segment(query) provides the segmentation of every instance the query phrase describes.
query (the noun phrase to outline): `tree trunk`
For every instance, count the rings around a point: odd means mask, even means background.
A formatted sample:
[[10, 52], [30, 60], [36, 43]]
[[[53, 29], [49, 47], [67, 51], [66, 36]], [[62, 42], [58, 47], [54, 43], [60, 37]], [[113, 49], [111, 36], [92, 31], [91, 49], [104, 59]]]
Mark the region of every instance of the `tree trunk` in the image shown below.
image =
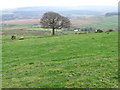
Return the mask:
[[52, 31], [52, 35], [55, 35], [55, 28], [53, 26]]

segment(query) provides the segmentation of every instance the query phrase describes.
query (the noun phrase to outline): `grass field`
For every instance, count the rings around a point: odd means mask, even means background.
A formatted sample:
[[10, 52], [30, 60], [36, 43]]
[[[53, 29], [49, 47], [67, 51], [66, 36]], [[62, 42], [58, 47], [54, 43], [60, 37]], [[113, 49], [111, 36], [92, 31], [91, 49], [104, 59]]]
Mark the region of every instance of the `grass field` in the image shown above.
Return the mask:
[[81, 27], [91, 27], [96, 29], [100, 29], [104, 31], [111, 29], [116, 30], [118, 30], [118, 16], [109, 16], [111, 17], [107, 16], [109, 17], [105, 16], [100, 16], [98, 17], [94, 17], [94, 20], [99, 21], [99, 22], [89, 24], [81, 25]]
[[100, 29], [104, 31], [111, 30], [109, 29], [118, 30], [118, 25], [117, 24], [119, 23], [115, 22], [116, 23], [110, 22], [104, 22], [106, 23], [102, 23], [90, 24], [84, 25], [81, 27], [91, 27], [96, 29]]
[[18, 40], [18, 39], [13, 41], [8, 39], [9, 36], [3, 36], [3, 41], [6, 43], [3, 43], [2, 54], [3, 64], [2, 62], [3, 68], [2, 66], [3, 71], [2, 72], [3, 76], [2, 87], [5, 88], [27, 88], [25, 87], [34, 88], [68, 88], [72, 87], [79, 88], [118, 88], [118, 69], [117, 71], [118, 65], [118, 36], [117, 32], [112, 32], [108, 34], [106, 33], [94, 33], [86, 34], [74, 35], [52, 36], [47, 36], [41, 37], [37, 36], [33, 38], [34, 37], [28, 37], [28, 39], [22, 40]]

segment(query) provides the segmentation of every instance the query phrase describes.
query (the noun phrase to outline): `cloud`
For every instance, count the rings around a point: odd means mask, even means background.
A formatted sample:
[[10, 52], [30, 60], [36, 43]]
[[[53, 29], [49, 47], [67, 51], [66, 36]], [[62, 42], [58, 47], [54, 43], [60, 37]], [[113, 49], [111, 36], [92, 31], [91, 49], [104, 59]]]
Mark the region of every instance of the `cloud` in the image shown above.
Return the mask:
[[71, 6], [86, 5], [117, 5], [119, 0], [2, 0], [0, 4], [1, 8], [13, 8], [20, 7], [35, 6]]

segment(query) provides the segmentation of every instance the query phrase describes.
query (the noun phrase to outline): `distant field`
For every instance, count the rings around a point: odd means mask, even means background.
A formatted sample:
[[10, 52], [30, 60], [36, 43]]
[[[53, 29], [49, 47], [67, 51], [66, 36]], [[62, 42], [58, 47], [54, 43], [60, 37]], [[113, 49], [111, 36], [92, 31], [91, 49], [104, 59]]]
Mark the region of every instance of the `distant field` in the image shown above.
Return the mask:
[[89, 24], [81, 25], [81, 27], [90, 27], [98, 29], [101, 29], [105, 31], [110, 29], [117, 30], [118, 30], [118, 17], [116, 16], [112, 16], [108, 17], [110, 16], [106, 17], [105, 16], [101, 17], [97, 17], [94, 19], [101, 22], [98, 22], [93, 24]]
[[26, 36], [26, 40], [18, 40], [18, 39], [13, 41], [9, 39], [9, 36], [3, 36], [3, 41], [6, 43], [3, 43], [2, 54], [3, 54], [2, 59], [3, 66], [2, 68], [3, 78], [2, 82], [3, 88], [27, 88], [25, 87], [32, 88], [118, 88], [118, 69], [117, 71], [118, 65], [118, 36], [117, 32], [112, 32], [108, 34], [106, 33], [94, 33], [78, 35], [74, 35], [52, 36], [42, 36], [44, 37], [36, 36], [32, 37]]
[[[116, 16], [96, 16], [92, 17], [87, 17], [82, 19], [82, 18], [75, 19], [71, 19], [72, 27], [84, 28], [85, 27], [91, 27], [97, 29], [101, 29], [105, 31], [111, 29], [117, 30], [118, 28], [118, 17]], [[37, 30], [40, 28], [34, 28], [36, 27], [35, 24], [41, 25], [40, 24], [40, 19], [26, 19], [22, 20], [15, 20], [5, 21], [2, 23], [10, 25], [14, 25], [14, 27], [8, 27], [10, 26], [6, 27], [7, 26], [3, 27], [3, 31], [4, 29], [5, 28], [5, 30], [9, 30], [13, 28], [14, 29], [24, 29], [33, 30]]]
[[[4, 26], [2, 29], [2, 35], [16, 35], [29, 36], [29, 35], [32, 36], [50, 36], [52, 32], [52, 29], [46, 28], [41, 28], [40, 25], [6, 25], [8, 26]], [[73, 34], [77, 33], [76, 32], [72, 31], [64, 31], [60, 29], [55, 29], [55, 34], [58, 35]]]
[[15, 25], [28, 25], [39, 24], [40, 20], [41, 19], [18, 19], [16, 20], [3, 21], [2, 23], [4, 24]]
[[[40, 19], [17, 19], [19, 20], [13, 20], [5, 21], [1, 22], [4, 24], [15, 25], [27, 25], [40, 24]], [[71, 19], [72, 24], [75, 25], [82, 25], [87, 24], [96, 23], [100, 21], [97, 21], [92, 18], [93, 19], [89, 18], [85, 18], [87, 19]]]
[[117, 23], [108, 22], [104, 22], [106, 23], [101, 23], [93, 24], [89, 24], [81, 26], [82, 28], [86, 27], [90, 27], [103, 30], [104, 31], [106, 31], [110, 29], [117, 30], [118, 30], [118, 23], [116, 22]]

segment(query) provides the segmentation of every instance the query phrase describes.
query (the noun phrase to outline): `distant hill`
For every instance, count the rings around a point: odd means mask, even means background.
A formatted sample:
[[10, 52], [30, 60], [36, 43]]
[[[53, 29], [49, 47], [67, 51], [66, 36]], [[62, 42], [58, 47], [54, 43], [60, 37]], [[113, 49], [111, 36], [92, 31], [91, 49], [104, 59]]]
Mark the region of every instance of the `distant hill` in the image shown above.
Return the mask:
[[[108, 16], [111, 16], [118, 15], [118, 12], [109, 12], [104, 15]], [[119, 14], [120, 16], [120, 13]]]
[[[57, 7], [41, 6], [37, 6], [33, 7], [24, 7], [20, 8], [12, 9], [3, 10], [2, 13], [1, 15], [0, 13], [0, 16], [1, 20], [5, 21], [9, 20], [24, 19], [36, 19], [40, 18], [43, 14], [44, 13], [48, 11], [53, 11], [61, 14], [65, 16], [73, 18], [71, 17], [74, 17], [84, 15], [104, 15], [106, 12], [110, 11], [109, 12], [117, 10], [116, 7], [104, 6], [84, 6], [68, 7]], [[111, 8], [113, 9], [108, 9]]]

